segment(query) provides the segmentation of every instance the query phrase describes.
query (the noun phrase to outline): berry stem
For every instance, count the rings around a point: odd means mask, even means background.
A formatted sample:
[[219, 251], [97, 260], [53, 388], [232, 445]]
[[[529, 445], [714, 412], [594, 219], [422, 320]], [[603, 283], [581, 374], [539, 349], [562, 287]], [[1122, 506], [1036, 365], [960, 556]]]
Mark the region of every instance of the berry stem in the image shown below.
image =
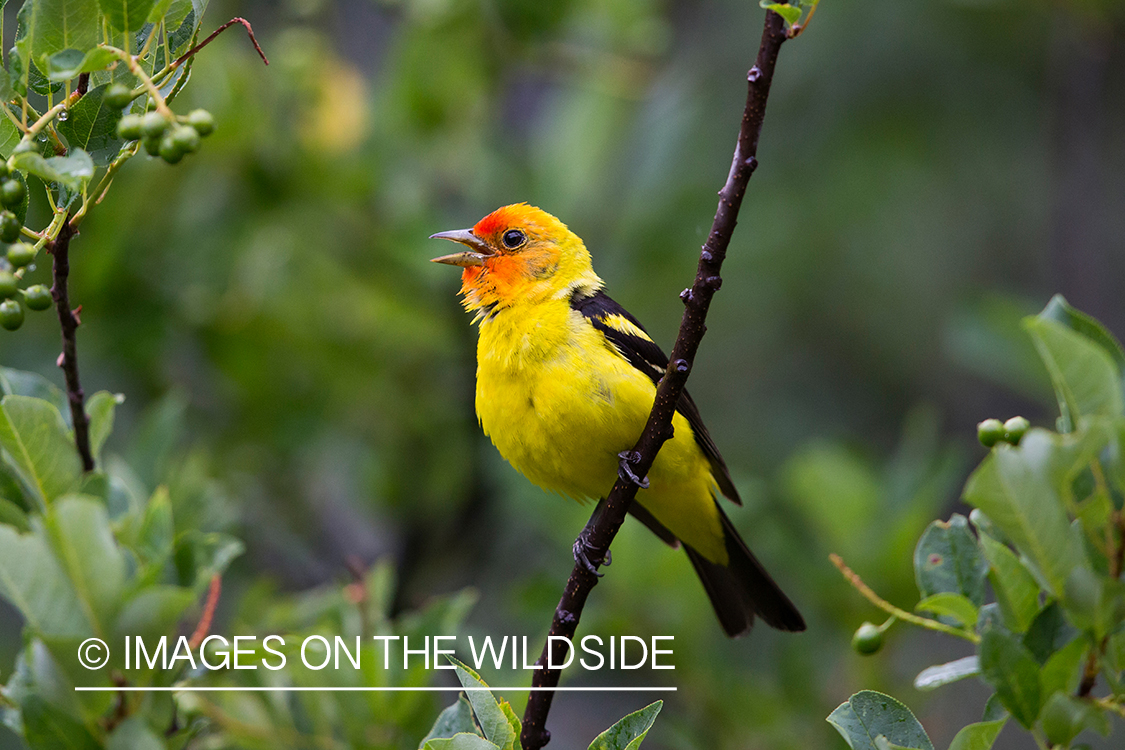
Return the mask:
[[57, 237], [48, 244], [53, 257], [53, 285], [51, 291], [59, 318], [63, 348], [59, 363], [65, 375], [67, 396], [72, 418], [76, 447], [85, 471], [92, 471], [95, 466], [89, 443], [89, 421], [84, 409], [84, 393], [80, 384], [76, 345], [76, 333], [79, 323], [78, 317], [70, 306], [68, 290], [69, 262], [69, 243], [76, 231], [64, 216]]
[[134, 75], [141, 81], [141, 85], [153, 100], [156, 110], [171, 122], [175, 115], [167, 105], [164, 98], [151, 78], [147, 75], [134, 57], [121, 49], [110, 46], [103, 47], [124, 61]]

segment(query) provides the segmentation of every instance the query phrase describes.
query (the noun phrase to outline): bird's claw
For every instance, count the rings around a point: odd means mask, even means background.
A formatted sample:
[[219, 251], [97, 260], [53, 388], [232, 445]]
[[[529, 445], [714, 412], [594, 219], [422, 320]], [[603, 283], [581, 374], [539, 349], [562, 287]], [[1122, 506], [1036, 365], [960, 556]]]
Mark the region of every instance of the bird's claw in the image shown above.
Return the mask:
[[[599, 551], [588, 541], [588, 530], [584, 529], [578, 536], [573, 545], [572, 550], [575, 561], [589, 572], [598, 577], [604, 576], [598, 570], [598, 566], [594, 561]], [[599, 564], [607, 566], [611, 564], [611, 553], [606, 550]]]
[[619, 477], [624, 481], [630, 482], [642, 489], [648, 489], [649, 483], [647, 476], [639, 478], [632, 468], [632, 465], [638, 463], [640, 459], [640, 454], [635, 451], [624, 451], [618, 454], [620, 459], [619, 466]]

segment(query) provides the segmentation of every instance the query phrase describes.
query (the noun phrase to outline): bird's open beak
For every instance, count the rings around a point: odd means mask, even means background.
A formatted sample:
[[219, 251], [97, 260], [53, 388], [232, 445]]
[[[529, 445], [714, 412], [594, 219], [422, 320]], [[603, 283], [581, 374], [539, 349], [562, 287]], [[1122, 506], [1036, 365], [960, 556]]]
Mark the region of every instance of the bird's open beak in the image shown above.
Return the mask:
[[461, 243], [467, 246], [470, 250], [434, 258], [432, 262], [440, 263], [464, 267], [481, 266], [489, 256], [494, 254], [490, 247], [468, 229], [442, 232], [431, 235], [430, 239], [443, 239]]

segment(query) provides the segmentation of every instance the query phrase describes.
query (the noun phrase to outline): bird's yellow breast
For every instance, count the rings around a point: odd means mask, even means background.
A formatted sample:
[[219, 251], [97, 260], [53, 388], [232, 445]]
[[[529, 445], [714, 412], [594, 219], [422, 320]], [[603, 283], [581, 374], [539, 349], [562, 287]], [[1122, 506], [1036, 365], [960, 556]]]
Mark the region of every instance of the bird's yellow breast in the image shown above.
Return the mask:
[[[499, 309], [481, 322], [478, 346], [476, 410], [483, 429], [506, 460], [538, 486], [580, 499], [605, 497], [616, 479], [620, 452], [631, 449], [639, 438], [654, 400], [655, 388], [650, 379], [631, 365], [565, 298], [531, 305], [514, 305]], [[696, 443], [688, 421], [677, 412], [673, 421], [674, 437], [664, 445], [649, 475], [650, 489], [638, 492], [637, 500], [677, 536], [713, 562], [727, 562], [715, 497], [717, 490], [708, 461]]]

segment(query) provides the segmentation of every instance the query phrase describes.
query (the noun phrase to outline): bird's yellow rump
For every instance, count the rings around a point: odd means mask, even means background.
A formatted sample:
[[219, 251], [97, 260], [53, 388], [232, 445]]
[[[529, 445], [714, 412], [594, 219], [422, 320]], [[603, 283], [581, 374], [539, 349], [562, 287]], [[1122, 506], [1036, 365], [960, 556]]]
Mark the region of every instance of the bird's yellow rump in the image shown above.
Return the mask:
[[[467, 249], [433, 261], [463, 267], [461, 290], [465, 307], [475, 314], [480, 330], [477, 352], [476, 411], [483, 429], [506, 460], [538, 486], [582, 500], [604, 497], [618, 477], [619, 454], [635, 446], [654, 402], [656, 384], [667, 366], [667, 358], [634, 317], [604, 293], [602, 280], [594, 273], [585, 243], [554, 216], [524, 203], [496, 209], [470, 229], [439, 233], [432, 236], [462, 243]], [[733, 637], [749, 630], [756, 614], [777, 629], [796, 631], [806, 628], [800, 614], [745, 546], [716, 500], [721, 495], [741, 504], [728, 472], [689, 395], [685, 391], [673, 420], [673, 437], [665, 443], [648, 474], [649, 488], [639, 490], [630, 512], [670, 545], [682, 543], [706, 590], [725, 631]]]

